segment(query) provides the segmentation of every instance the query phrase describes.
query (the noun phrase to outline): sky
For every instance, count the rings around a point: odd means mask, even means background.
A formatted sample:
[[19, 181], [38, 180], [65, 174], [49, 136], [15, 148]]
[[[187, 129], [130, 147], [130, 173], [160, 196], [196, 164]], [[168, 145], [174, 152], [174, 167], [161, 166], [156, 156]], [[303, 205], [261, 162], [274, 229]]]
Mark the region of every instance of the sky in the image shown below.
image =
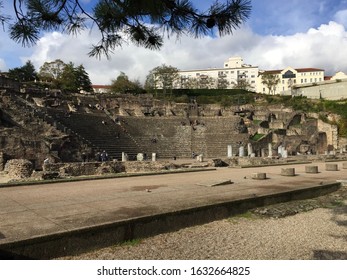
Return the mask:
[[[187, 70], [213, 68], [222, 68], [227, 58], [235, 56], [241, 56], [246, 64], [257, 66], [263, 70], [283, 69], [289, 66], [296, 68], [306, 68], [311, 67], [324, 69], [329, 76], [339, 71], [347, 72], [347, 0], [252, 0], [252, 11], [249, 19], [231, 35], [222, 37], [213, 37], [208, 36], [198, 39], [183, 36], [178, 39], [174, 36], [169, 39], [165, 38], [164, 45], [160, 51], [153, 51], [125, 43], [121, 48], [116, 49], [109, 60], [105, 58], [100, 59], [89, 57], [88, 53], [92, 44], [96, 44], [99, 40], [97, 32], [84, 31], [77, 38], [56, 32], [45, 33], [35, 46], [29, 48], [25, 48], [9, 39], [7, 30], [0, 29], [0, 71], [4, 72], [10, 69], [23, 66], [29, 59], [37, 70], [46, 62], [62, 59], [65, 63], [71, 62], [77, 65], [83, 64], [93, 84], [110, 84], [122, 71], [131, 79], [143, 82], [150, 70], [163, 64], [174, 66], [181, 70]], [[196, 7], [204, 10], [215, 1], [193, 0]], [[10, 14], [12, 1], [4, 1], [4, 12]], [[80, 0], [88, 6], [98, 1], [92, 0]]]

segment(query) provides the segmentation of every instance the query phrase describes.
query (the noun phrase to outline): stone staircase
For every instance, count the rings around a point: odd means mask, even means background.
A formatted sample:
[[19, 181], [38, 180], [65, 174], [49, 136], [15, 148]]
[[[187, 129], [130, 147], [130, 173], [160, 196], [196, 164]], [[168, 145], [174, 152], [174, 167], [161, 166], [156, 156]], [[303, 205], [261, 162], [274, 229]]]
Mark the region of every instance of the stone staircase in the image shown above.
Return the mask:
[[111, 158], [121, 160], [122, 151], [126, 153], [133, 159], [137, 153], [141, 152], [137, 144], [120, 123], [119, 125], [113, 121], [104, 113], [102, 111], [98, 112], [82, 113], [84, 112], [75, 112], [67, 114], [65, 110], [50, 110], [50, 115], [61, 125], [68, 128], [71, 132], [79, 135], [83, 140], [91, 145], [96, 152], [106, 151]]

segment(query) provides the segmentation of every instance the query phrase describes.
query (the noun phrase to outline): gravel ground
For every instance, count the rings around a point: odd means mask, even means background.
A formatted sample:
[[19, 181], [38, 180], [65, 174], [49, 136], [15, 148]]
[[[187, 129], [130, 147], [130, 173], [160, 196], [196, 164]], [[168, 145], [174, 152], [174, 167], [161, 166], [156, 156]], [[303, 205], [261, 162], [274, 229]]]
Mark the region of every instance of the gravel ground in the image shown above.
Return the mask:
[[64, 257], [64, 259], [96, 259], [109, 260], [115, 259], [142, 260], [184, 260], [188, 259], [199, 260], [221, 259], [254, 260], [282, 260], [347, 259], [347, 188], [345, 187], [332, 194], [314, 199], [284, 203], [255, 209], [243, 215], [206, 224], [183, 229], [175, 232], [167, 233], [106, 248], [77, 256]]

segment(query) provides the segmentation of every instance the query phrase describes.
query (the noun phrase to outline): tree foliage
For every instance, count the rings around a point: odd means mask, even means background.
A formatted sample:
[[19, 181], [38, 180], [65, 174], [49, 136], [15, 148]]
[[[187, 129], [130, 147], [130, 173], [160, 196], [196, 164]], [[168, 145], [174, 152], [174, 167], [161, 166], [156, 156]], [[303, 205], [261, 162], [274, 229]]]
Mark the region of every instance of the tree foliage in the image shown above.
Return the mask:
[[57, 59], [54, 61], [50, 62], [46, 62], [40, 67], [39, 72], [39, 76], [41, 80], [49, 82], [54, 82], [59, 80], [60, 79], [63, 72], [64, 66], [65, 68], [65, 64], [61, 59]]
[[22, 82], [28, 82], [35, 81], [37, 78], [37, 73], [34, 66], [30, 60], [26, 62], [26, 63], [24, 66], [11, 69], [10, 69], [8, 74], [10, 78]]
[[137, 80], [133, 81], [129, 80], [128, 76], [123, 72], [121, 72], [119, 76], [115, 79], [111, 81], [111, 88], [112, 92], [119, 93], [130, 93], [137, 94], [142, 92], [142, 87], [139, 81]]
[[90, 78], [83, 65], [75, 66], [71, 61], [67, 64], [60, 59], [56, 59], [55, 61], [49, 62], [45, 62], [40, 68], [38, 75], [41, 81], [51, 84], [51, 86], [55, 88], [59, 88], [67, 92], [78, 92], [82, 90], [90, 92], [92, 89]]
[[79, 0], [13, 0], [16, 18], [10, 21], [5, 15], [0, 15], [0, 21], [10, 24], [10, 38], [26, 46], [30, 46], [36, 43], [43, 31], [51, 31], [56, 30], [71, 34], [78, 34], [79, 31], [96, 26], [101, 36], [99, 43], [93, 45], [89, 55], [94, 56], [107, 55], [126, 41], [130, 41], [139, 46], [151, 49], [159, 49], [163, 44], [163, 36], [188, 34], [194, 37], [198, 37], [218, 31], [220, 36], [231, 34], [245, 22], [251, 13], [251, 0], [236, 0], [214, 1], [206, 11], [200, 11], [195, 8], [191, 0], [98, 0], [91, 11], [83, 1]]
[[269, 94], [275, 94], [277, 85], [280, 83], [280, 78], [273, 74], [265, 73], [261, 76], [262, 85], [263, 84], [268, 88], [269, 92]]
[[172, 89], [173, 89], [176, 82], [179, 82], [179, 73], [178, 75], [179, 70], [175, 67], [168, 65], [163, 64], [160, 66], [156, 67], [150, 71], [151, 72], [147, 75], [146, 82], [146, 89], [148, 90], [152, 90], [156, 91], [157, 88], [163, 89], [163, 93], [165, 94], [169, 91], [170, 94], [172, 94]]

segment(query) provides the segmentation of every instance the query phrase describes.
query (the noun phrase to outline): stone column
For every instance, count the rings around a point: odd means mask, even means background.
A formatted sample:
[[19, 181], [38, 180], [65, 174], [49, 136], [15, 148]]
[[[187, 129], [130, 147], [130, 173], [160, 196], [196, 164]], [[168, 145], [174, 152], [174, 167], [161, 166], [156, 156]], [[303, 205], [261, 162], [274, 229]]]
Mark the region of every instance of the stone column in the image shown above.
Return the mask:
[[273, 156], [272, 147], [272, 143], [268, 143], [268, 157], [272, 157]]
[[248, 142], [247, 149], [248, 156], [251, 156], [253, 154], [253, 150], [252, 145], [253, 144], [249, 143]]
[[264, 148], [262, 148], [261, 151], [261, 157], [264, 158], [266, 157], [266, 153]]
[[288, 158], [288, 151], [285, 149], [283, 149], [282, 154], [283, 159], [284, 158]]
[[278, 155], [282, 157], [283, 155], [283, 147], [281, 144], [278, 148]]
[[240, 146], [239, 149], [239, 157], [244, 157], [245, 155], [245, 153], [244, 146]]
[[128, 159], [128, 155], [126, 153], [122, 152], [122, 162], [126, 162]]
[[157, 161], [157, 154], [156, 153], [152, 153], [152, 160], [153, 162]]
[[233, 154], [232, 153], [232, 145], [228, 145], [227, 147], [228, 151], [227, 149], [228, 153], [227, 154], [228, 158], [232, 158]]
[[144, 154], [142, 153], [138, 153], [137, 156], [137, 161], [143, 161], [144, 159]]

